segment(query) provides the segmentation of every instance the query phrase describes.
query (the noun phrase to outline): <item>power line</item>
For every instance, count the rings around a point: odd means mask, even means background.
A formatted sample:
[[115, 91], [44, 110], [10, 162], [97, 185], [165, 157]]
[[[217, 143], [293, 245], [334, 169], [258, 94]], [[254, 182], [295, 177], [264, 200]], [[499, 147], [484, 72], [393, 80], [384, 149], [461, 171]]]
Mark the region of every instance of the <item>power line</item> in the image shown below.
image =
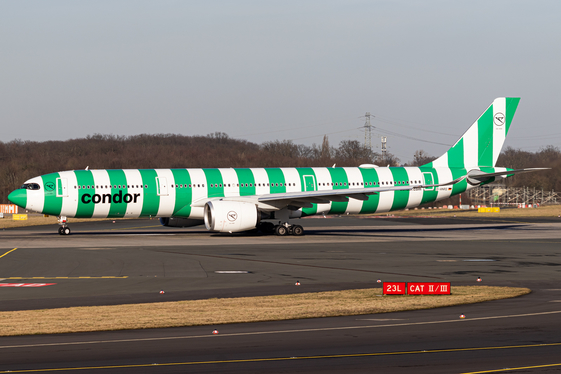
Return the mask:
[[235, 138], [240, 138], [250, 136], [268, 134], [288, 131], [305, 129], [306, 128], [310, 128], [322, 126], [329, 124], [340, 123], [343, 121], [347, 121], [352, 118], [350, 117], [346, 118], [344, 118], [326, 122], [322, 122], [318, 124], [309, 125], [305, 126], [300, 126], [288, 128], [286, 127], [280, 126], [280, 128], [276, 130], [267, 131], [258, 133], [251, 133], [233, 136]]
[[386, 134], [404, 138], [412, 140], [419, 141], [427, 143], [442, 145], [450, 147], [452, 145], [451, 144], [436, 142], [424, 139], [409, 136], [398, 133], [378, 127], [377, 126], [377, 130]]
[[456, 134], [451, 134], [437, 131], [429, 130], [425, 128], [419, 128], [414, 126], [406, 125], [395, 120], [390, 119], [386, 119], [383, 117], [376, 116], [376, 117], [378, 121], [392, 125], [408, 128], [414, 129], [420, 131], [433, 133], [441, 135], [457, 137], [459, 136]]
[[364, 127], [360, 127], [356, 128], [352, 128], [340, 131], [327, 133], [323, 133], [305, 137], [302, 137], [290, 139], [287, 140], [295, 141], [293, 140], [298, 140], [311, 138], [321, 136], [334, 134], [347, 132], [358, 129], [362, 129]]

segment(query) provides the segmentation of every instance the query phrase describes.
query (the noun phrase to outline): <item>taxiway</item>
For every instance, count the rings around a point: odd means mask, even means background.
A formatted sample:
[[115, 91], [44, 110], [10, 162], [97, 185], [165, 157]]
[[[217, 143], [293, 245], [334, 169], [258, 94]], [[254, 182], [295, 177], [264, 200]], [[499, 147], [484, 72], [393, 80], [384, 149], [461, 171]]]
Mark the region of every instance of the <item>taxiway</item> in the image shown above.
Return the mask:
[[[304, 219], [305, 237], [278, 237], [253, 234], [221, 235], [208, 233], [202, 228], [179, 229], [162, 227], [154, 220], [109, 221], [72, 224], [73, 236], [58, 236], [55, 226], [5, 230], [0, 233], [0, 275], [1, 283], [56, 283], [45, 287], [0, 287], [0, 310], [12, 310], [276, 294], [340, 289], [378, 287], [377, 281], [450, 281], [454, 285], [472, 285], [479, 276], [485, 285], [511, 285], [531, 288], [534, 292], [521, 298], [431, 310], [351, 317], [216, 326], [43, 336], [0, 337], [0, 370], [46, 372], [63, 369], [92, 372], [302, 372], [413, 372], [417, 373], [484, 372], [526, 367], [533, 372], [561, 369], [561, 286], [557, 284], [561, 274], [561, 223], [554, 219], [502, 220], [363, 218], [342, 217], [327, 219]], [[218, 335], [210, 334], [215, 327], [221, 331]], [[467, 318], [462, 320], [457, 317], [463, 313]]]

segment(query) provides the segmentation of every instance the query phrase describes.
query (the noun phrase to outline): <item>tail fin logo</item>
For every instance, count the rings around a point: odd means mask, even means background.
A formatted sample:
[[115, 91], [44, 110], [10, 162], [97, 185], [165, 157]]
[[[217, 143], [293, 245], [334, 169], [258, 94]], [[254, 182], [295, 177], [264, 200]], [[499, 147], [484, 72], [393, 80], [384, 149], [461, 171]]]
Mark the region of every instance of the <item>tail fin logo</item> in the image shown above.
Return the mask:
[[505, 115], [502, 113], [496, 113], [494, 116], [494, 122], [496, 126], [503, 126], [505, 123]]

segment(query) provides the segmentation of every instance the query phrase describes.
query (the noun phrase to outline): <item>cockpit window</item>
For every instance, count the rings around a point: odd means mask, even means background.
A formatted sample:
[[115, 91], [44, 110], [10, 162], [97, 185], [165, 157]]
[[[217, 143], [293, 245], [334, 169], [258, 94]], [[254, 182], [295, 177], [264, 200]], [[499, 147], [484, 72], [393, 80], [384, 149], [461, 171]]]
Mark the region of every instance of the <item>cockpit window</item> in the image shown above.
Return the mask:
[[28, 184], [23, 184], [21, 187], [21, 189], [34, 190], [40, 190], [40, 185], [36, 183], [26, 183]]

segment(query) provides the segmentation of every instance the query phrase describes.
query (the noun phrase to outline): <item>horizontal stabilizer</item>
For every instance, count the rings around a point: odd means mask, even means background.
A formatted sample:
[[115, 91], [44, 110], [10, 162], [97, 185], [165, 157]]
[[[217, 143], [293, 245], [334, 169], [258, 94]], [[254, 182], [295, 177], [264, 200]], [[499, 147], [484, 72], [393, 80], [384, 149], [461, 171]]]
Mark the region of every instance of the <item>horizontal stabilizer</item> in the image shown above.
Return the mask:
[[508, 176], [516, 174], [537, 171], [544, 170], [548, 170], [551, 168], [528, 168], [524, 169], [510, 170], [504, 171], [491, 173], [487, 173], [476, 169], [470, 171], [467, 175], [467, 181], [472, 185], [477, 185], [488, 181], [492, 178], [499, 176]]

